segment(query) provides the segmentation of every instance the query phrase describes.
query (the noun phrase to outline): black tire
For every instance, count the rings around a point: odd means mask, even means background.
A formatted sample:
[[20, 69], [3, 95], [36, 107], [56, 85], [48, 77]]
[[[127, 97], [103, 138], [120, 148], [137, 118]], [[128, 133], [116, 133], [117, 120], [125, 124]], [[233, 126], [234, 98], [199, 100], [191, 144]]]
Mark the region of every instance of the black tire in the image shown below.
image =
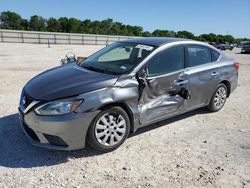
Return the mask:
[[[222, 109], [224, 105], [226, 102], [226, 101], [228, 94], [228, 89], [226, 85], [222, 83], [220, 83], [217, 87], [212, 97], [211, 98], [210, 102], [208, 106], [208, 109], [212, 112], [216, 112]], [[216, 107], [215, 100], [216, 94], [220, 88], [224, 88], [226, 93], [225, 94], [226, 96], [223, 103], [220, 107]]]
[[[86, 140], [88, 144], [92, 149], [103, 152], [108, 152], [112, 151], [116, 149], [121, 145], [122, 145], [128, 136], [128, 135], [130, 131], [130, 120], [128, 114], [120, 107], [114, 106], [116, 107], [111, 107], [102, 111], [95, 117], [88, 130], [87, 136], [87, 140]], [[124, 119], [126, 123], [125, 124], [126, 129], [123, 137], [118, 143], [112, 146], [109, 146], [101, 144], [98, 140], [96, 136], [96, 126], [99, 119], [105, 115], [106, 114], [111, 114], [115, 116], [121, 115]], [[105, 131], [107, 130], [103, 130], [103, 132]]]

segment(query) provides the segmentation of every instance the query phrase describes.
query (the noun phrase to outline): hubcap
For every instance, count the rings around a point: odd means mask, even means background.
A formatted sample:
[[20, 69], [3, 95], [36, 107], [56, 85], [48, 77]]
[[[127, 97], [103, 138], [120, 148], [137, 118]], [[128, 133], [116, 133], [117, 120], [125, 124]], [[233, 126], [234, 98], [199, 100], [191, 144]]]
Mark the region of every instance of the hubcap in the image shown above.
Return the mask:
[[108, 146], [113, 146], [117, 144], [124, 138], [126, 131], [126, 122], [123, 116], [121, 115], [116, 115], [108, 113], [102, 115], [98, 120], [95, 127], [95, 135], [97, 139], [97, 140], [101, 145]]
[[217, 90], [214, 100], [215, 107], [218, 109], [221, 108], [224, 104], [226, 100], [227, 95], [226, 94], [226, 89], [223, 87], [221, 87]]

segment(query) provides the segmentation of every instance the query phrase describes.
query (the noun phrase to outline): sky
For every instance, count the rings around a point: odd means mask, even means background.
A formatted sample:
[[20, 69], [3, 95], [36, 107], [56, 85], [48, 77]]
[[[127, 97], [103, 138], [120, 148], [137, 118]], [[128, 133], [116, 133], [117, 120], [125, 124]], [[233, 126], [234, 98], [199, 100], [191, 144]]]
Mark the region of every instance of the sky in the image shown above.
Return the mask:
[[57, 18], [62, 17], [72, 17], [80, 19], [102, 20], [107, 18], [111, 18], [116, 21], [126, 24], [142, 26], [144, 30], [152, 32], [156, 29], [162, 29], [178, 31], [182, 30], [186, 30], [198, 35], [212, 32], [218, 34], [229, 34], [239, 38], [243, 37], [250, 38], [250, 0], [122, 0], [124, 1], [118, 0], [0, 0], [0, 12], [9, 10], [18, 13], [24, 18], [29, 18], [35, 14], [46, 18], [53, 17]]

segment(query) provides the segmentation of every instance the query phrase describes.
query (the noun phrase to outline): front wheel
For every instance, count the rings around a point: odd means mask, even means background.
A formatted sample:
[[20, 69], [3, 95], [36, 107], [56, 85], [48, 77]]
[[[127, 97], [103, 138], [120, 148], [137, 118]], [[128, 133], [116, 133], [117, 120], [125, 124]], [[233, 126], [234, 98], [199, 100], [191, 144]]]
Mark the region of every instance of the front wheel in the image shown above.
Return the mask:
[[128, 116], [126, 112], [120, 107], [111, 107], [111, 108], [101, 111], [95, 118], [90, 126], [89, 131], [88, 129], [87, 143], [94, 149], [103, 152], [109, 152], [114, 150], [118, 148], [126, 139], [130, 131], [130, 121]]
[[225, 103], [227, 98], [228, 90], [225, 84], [222, 83], [218, 85], [216, 90], [211, 99], [208, 108], [210, 111], [214, 112], [218, 111], [222, 109]]

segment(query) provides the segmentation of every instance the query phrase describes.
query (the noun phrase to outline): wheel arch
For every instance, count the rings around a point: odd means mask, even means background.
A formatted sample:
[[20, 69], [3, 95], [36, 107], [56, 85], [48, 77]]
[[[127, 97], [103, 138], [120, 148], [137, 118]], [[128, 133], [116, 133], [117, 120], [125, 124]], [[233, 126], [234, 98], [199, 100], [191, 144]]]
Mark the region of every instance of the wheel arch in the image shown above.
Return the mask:
[[227, 95], [227, 99], [230, 95], [231, 93], [231, 85], [229, 81], [228, 80], [224, 80], [219, 83], [221, 84], [222, 82], [225, 86], [226, 85], [228, 91]]
[[99, 108], [99, 110], [103, 110], [107, 109], [111, 107], [115, 107], [116, 106], [122, 108], [128, 115], [130, 122], [130, 131], [131, 133], [134, 132], [134, 116], [132, 111], [129, 106], [130, 105], [125, 104], [127, 103], [121, 102], [115, 102], [113, 103], [109, 103], [104, 105]]

